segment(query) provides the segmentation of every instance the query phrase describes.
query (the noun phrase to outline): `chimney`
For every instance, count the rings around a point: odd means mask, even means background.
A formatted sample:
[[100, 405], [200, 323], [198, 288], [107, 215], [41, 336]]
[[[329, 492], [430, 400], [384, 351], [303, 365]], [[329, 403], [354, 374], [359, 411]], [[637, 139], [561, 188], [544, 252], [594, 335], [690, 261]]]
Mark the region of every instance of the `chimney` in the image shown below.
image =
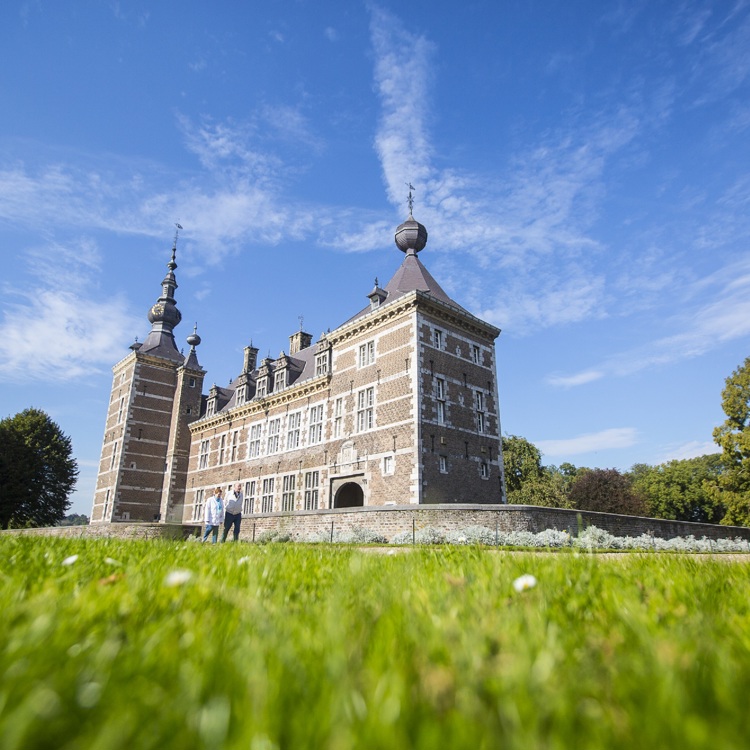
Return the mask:
[[251, 345], [244, 348], [244, 358], [243, 373], [249, 373], [256, 369], [257, 361], [258, 349]]
[[289, 353], [291, 357], [296, 353], [311, 346], [313, 338], [311, 334], [304, 332], [301, 330], [289, 337]]

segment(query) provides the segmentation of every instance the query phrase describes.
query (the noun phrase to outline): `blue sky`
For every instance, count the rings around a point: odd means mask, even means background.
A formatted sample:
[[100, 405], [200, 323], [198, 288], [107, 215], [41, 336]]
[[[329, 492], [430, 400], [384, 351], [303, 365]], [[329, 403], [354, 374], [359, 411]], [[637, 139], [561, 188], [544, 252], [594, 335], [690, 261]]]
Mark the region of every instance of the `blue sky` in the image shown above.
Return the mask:
[[72, 511], [90, 513], [113, 364], [150, 330], [145, 314], [159, 294], [177, 220], [183, 227], [178, 248], [177, 301], [184, 320], [174, 333], [181, 344], [197, 322], [207, 383], [226, 384], [242, 367], [242, 348], [250, 342], [275, 357], [300, 323], [314, 335], [340, 324], [364, 305], [375, 278], [390, 279], [403, 257], [393, 244], [394, 229], [406, 216], [406, 182], [415, 185], [415, 217], [427, 226], [430, 241], [420, 258], [455, 301], [504, 330], [497, 343], [502, 432], [524, 436], [543, 449], [545, 463], [627, 468], [713, 452], [711, 430], [723, 420], [719, 397], [725, 379], [750, 353], [750, 10], [748, 2], [483, 2], [314, 0], [254, 2], [9, 2], [0, 7], [0, 417], [32, 406], [46, 410], [71, 437], [81, 473]]

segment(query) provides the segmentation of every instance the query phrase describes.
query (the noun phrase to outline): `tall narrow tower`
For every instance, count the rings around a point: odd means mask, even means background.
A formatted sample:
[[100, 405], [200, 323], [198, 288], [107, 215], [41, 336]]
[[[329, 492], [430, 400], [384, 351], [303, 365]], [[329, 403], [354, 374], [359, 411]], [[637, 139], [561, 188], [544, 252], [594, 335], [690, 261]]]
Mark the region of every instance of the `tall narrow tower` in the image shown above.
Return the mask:
[[175, 278], [177, 233], [175, 238], [166, 276], [163, 280], [161, 295], [148, 313], [151, 329], [144, 342], [131, 345], [131, 353], [113, 367], [114, 374], [91, 518], [92, 523], [132, 521], [181, 521], [190, 439], [187, 425], [199, 417], [204, 372], [198, 361], [196, 351], [200, 338], [195, 331], [187, 340], [191, 347], [187, 356], [183, 356], [176, 346], [173, 330], [181, 320], [181, 314], [176, 305], [174, 295], [178, 285]]

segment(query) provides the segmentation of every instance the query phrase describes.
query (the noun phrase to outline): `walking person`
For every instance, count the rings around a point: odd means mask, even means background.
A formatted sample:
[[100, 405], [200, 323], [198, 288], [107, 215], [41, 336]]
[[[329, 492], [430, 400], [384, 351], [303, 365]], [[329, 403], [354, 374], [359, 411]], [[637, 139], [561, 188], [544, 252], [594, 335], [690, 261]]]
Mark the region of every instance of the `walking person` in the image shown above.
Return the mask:
[[240, 483], [236, 483], [234, 492], [229, 494], [226, 501], [225, 509], [224, 526], [222, 542], [226, 541], [228, 535], [229, 529], [233, 527], [233, 535], [234, 541], [238, 541], [239, 537], [242, 514], [243, 496]]
[[210, 532], [212, 535], [212, 543], [217, 544], [219, 528], [224, 519], [225, 510], [221, 487], [217, 487], [213, 496], [206, 501], [205, 512], [205, 522], [206, 526], [204, 535], [202, 541], [206, 542]]

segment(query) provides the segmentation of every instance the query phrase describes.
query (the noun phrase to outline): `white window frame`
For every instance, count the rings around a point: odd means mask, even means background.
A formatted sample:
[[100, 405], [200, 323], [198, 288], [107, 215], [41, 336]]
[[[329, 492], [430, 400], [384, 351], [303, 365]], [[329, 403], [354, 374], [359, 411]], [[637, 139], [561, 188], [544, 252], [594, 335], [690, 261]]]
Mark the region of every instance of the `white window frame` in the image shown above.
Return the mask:
[[343, 397], [341, 397], [336, 399], [334, 406], [334, 423], [333, 428], [334, 438], [339, 438], [342, 436], [343, 420]]
[[236, 405], [239, 406], [244, 405], [246, 400], [246, 396], [247, 386], [245, 385], [240, 385], [236, 390], [237, 395], [236, 396]]
[[288, 415], [287, 420], [286, 450], [294, 450], [300, 447], [301, 416], [302, 416], [301, 412], [293, 412]]
[[274, 477], [264, 478], [263, 480], [261, 502], [261, 513], [268, 513], [273, 512], [275, 481]]
[[366, 432], [372, 429], [375, 423], [374, 416], [374, 385], [359, 391], [357, 395], [358, 402], [357, 415], [357, 432]]
[[433, 344], [436, 349], [442, 350], [444, 346], [444, 333], [441, 329], [435, 328], [433, 330]]
[[218, 464], [219, 466], [223, 465], [224, 461], [225, 454], [226, 440], [226, 434], [222, 434], [220, 437], [220, 441], [218, 453]]
[[382, 472], [384, 476], [390, 476], [394, 474], [395, 470], [395, 459], [393, 455], [387, 455], [383, 457]]
[[230, 463], [234, 463], [237, 459], [237, 455], [239, 442], [239, 430], [235, 430], [232, 434], [231, 444], [230, 449]]
[[324, 352], [324, 353], [316, 355], [315, 362], [315, 376], [322, 376], [328, 374], [328, 361], [329, 357], [328, 352]]
[[305, 510], [314, 510], [318, 509], [319, 491], [319, 471], [311, 471], [305, 473], [304, 506]]
[[249, 480], [245, 482], [243, 506], [243, 515], [253, 514], [254, 510], [256, 487], [256, 480]]
[[208, 468], [208, 464], [210, 447], [210, 440], [206, 439], [201, 441], [200, 445], [199, 454], [199, 464], [198, 466], [199, 470]]
[[448, 461], [447, 456], [443, 455], [439, 455], [439, 469], [440, 473], [444, 474], [448, 474]]
[[473, 344], [471, 347], [471, 354], [472, 360], [475, 364], [482, 365], [482, 353], [481, 348], [477, 345]]
[[436, 385], [435, 389], [437, 402], [437, 422], [440, 424], [444, 424], [446, 420], [446, 381], [442, 378], [436, 378], [435, 385]]
[[258, 379], [256, 385], [256, 397], [261, 398], [267, 396], [267, 383], [268, 379], [266, 375], [263, 377]]
[[261, 446], [262, 424], [258, 423], [250, 426], [248, 441], [248, 459], [260, 457]]
[[294, 503], [296, 487], [296, 476], [293, 474], [288, 474], [283, 476], [282, 483], [282, 503], [281, 510], [284, 512], [289, 512], [294, 511]]
[[204, 499], [204, 489], [200, 489], [196, 490], [195, 495], [194, 505], [193, 512], [193, 520], [202, 520], [203, 515]]
[[281, 428], [281, 418], [277, 418], [269, 420], [268, 425], [267, 450], [267, 455], [278, 453], [280, 449], [279, 443], [279, 439]]
[[278, 371], [274, 374], [274, 392], [281, 390], [285, 388], [287, 384], [287, 372], [285, 368]]
[[358, 367], [361, 368], [371, 365], [375, 362], [375, 343], [373, 339], [360, 345], [359, 348]]
[[309, 436], [308, 441], [310, 445], [313, 445], [322, 442], [323, 426], [323, 415], [324, 409], [323, 404], [313, 406], [309, 408]]
[[489, 479], [490, 477], [489, 465], [485, 460], [480, 463], [480, 477], [483, 479]]

